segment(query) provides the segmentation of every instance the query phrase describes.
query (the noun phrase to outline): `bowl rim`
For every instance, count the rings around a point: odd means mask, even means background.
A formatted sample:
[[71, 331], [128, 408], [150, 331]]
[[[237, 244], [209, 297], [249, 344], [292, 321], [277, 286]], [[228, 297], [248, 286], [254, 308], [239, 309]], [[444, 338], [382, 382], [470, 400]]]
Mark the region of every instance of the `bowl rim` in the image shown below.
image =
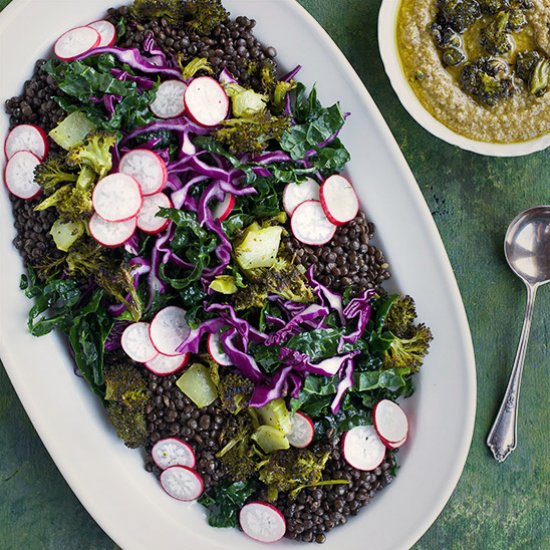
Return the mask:
[[496, 157], [517, 157], [527, 155], [544, 150], [550, 146], [550, 132], [539, 137], [526, 141], [507, 144], [485, 142], [471, 139], [461, 135], [450, 129], [438, 120], [425, 108], [416, 95], [407, 80], [403, 71], [395, 38], [398, 12], [403, 0], [382, 0], [378, 20], [378, 43], [383, 65], [392, 87], [402, 105], [418, 124], [434, 136], [450, 144], [460, 148], [480, 155]]

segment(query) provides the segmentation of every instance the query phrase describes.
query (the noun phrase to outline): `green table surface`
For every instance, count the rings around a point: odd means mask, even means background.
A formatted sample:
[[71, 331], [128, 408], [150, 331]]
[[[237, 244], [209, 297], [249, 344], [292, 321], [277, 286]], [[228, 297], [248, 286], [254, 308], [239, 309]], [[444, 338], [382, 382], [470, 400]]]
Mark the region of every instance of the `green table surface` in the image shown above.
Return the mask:
[[[470, 453], [460, 482], [440, 517], [414, 548], [418, 550], [529, 550], [550, 549], [550, 423], [549, 412], [550, 376], [548, 351], [550, 343], [550, 289], [543, 288], [539, 293], [523, 383], [520, 411], [518, 448], [504, 464], [497, 465], [485, 445], [485, 439], [505, 389], [521, 327], [525, 297], [522, 283], [512, 275], [503, 258], [502, 243], [507, 224], [520, 211], [533, 205], [550, 203], [550, 151], [516, 159], [484, 158], [452, 147], [428, 134], [404, 111], [391, 88], [378, 54], [377, 21], [380, 0], [298, 0], [329, 33], [355, 68], [383, 114], [416, 177], [443, 238], [460, 287], [471, 327], [477, 360], [478, 404], [476, 426]], [[4, 369], [0, 366], [0, 550], [106, 550], [116, 548], [76, 499], [44, 448], [11, 386]], [[0, 0], [0, 10], [11, 1]]]

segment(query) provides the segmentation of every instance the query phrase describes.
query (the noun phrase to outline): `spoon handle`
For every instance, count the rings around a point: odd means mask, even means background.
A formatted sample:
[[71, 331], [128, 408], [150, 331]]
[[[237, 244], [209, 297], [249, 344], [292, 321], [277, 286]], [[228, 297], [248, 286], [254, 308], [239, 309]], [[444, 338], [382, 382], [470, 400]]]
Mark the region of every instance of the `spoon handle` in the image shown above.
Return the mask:
[[487, 443], [495, 458], [499, 463], [503, 462], [516, 447], [517, 439], [517, 421], [520, 387], [523, 372], [524, 362], [530, 331], [537, 288], [536, 286], [527, 285], [527, 302], [523, 327], [511, 375], [501, 406], [487, 439]]

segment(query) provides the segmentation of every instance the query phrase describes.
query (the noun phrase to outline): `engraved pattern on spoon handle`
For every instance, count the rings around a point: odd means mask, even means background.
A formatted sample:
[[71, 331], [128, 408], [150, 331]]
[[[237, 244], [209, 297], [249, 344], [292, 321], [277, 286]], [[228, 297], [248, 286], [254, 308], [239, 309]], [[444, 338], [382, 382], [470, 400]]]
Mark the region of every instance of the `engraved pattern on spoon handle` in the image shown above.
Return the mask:
[[537, 287], [527, 285], [527, 302], [524, 322], [516, 355], [510, 379], [499, 411], [487, 439], [487, 444], [498, 462], [503, 462], [516, 447], [517, 439], [517, 422], [520, 388], [526, 352], [530, 331]]

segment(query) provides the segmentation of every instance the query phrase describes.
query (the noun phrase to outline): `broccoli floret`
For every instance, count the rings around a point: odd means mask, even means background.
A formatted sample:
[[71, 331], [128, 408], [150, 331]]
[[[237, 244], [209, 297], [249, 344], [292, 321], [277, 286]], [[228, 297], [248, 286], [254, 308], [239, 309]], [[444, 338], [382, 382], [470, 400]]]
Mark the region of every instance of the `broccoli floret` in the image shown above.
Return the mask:
[[36, 167], [35, 172], [35, 182], [43, 188], [46, 193], [50, 192], [60, 185], [72, 182], [76, 182], [78, 175], [77, 173], [70, 172], [63, 158], [57, 155], [52, 155]]
[[105, 398], [106, 410], [109, 418], [116, 430], [117, 434], [129, 448], [138, 448], [146, 443], [147, 434], [145, 410], [150, 398], [145, 379], [138, 369], [127, 363], [109, 367], [105, 371], [105, 383], [106, 387]]
[[439, 9], [439, 19], [442, 19], [445, 23], [453, 28], [457, 32], [462, 33], [476, 21], [481, 15], [481, 11], [480, 6], [477, 0], [438, 0], [437, 5]]
[[526, 83], [528, 83], [532, 73], [534, 69], [537, 64], [543, 57], [537, 50], [533, 50], [531, 51], [524, 51], [519, 53], [516, 59], [515, 71], [518, 77]]
[[508, 9], [510, 5], [510, 0], [478, 0], [482, 13], [486, 15], [494, 15], [501, 11]]
[[436, 22], [432, 24], [430, 29], [436, 46], [442, 51], [442, 61], [445, 66], [458, 66], [466, 60], [466, 55], [463, 49], [463, 39], [459, 33], [449, 26], [443, 26]]
[[221, 377], [217, 387], [219, 398], [223, 407], [232, 413], [237, 414], [245, 408], [248, 404], [249, 399], [254, 389], [254, 384], [248, 379], [237, 373], [231, 373]]
[[105, 176], [112, 168], [112, 158], [110, 150], [116, 143], [116, 136], [107, 133], [97, 132], [88, 136], [82, 145], [72, 148], [67, 155], [67, 161], [70, 166], [80, 167], [87, 166], [91, 168], [100, 178]]
[[453, 47], [449, 47], [444, 50], [442, 56], [442, 62], [446, 67], [457, 66], [461, 65], [466, 59], [466, 56], [463, 50]]
[[382, 329], [389, 340], [389, 346], [383, 353], [382, 357], [385, 368], [409, 368], [414, 372], [418, 371], [428, 350], [432, 337], [430, 329], [423, 324], [415, 324], [416, 312], [414, 300], [409, 296], [400, 296], [394, 300], [389, 311], [386, 316]]
[[263, 110], [252, 116], [238, 119], [232, 118], [227, 120], [222, 123], [222, 127], [214, 133], [214, 137], [229, 149], [233, 154], [256, 153], [260, 153], [264, 151], [272, 140], [280, 141], [284, 132], [290, 127], [290, 118], [283, 116], [276, 117], [271, 115], [267, 110]]
[[77, 222], [82, 220], [83, 215], [91, 213], [93, 209], [92, 202], [92, 194], [96, 177], [95, 172], [90, 168], [84, 165], [74, 184], [68, 184], [61, 187], [35, 207], [35, 210], [40, 211], [54, 206], [65, 219]]
[[130, 14], [135, 18], [141, 20], [147, 20], [155, 18], [164, 18], [173, 23], [182, 22], [184, 15], [184, 3], [180, 0], [134, 0], [133, 4], [130, 8]]
[[277, 258], [274, 264], [271, 268], [248, 270], [245, 275], [251, 280], [246, 289], [242, 289], [233, 295], [234, 304], [237, 311], [255, 307], [261, 308], [266, 302], [268, 294], [276, 294], [285, 299], [303, 303], [310, 303], [314, 301], [314, 295], [308, 284], [303, 272], [294, 264], [284, 258]]
[[483, 28], [480, 34], [480, 44], [487, 52], [493, 55], [503, 55], [510, 51], [512, 47], [512, 42], [508, 30], [508, 26], [510, 18], [510, 12], [499, 12], [494, 19], [487, 27]]
[[314, 485], [320, 482], [324, 468], [329, 457], [329, 452], [315, 453], [308, 449], [303, 449], [291, 448], [287, 450], [271, 453], [267, 459], [261, 466], [259, 473], [260, 480], [268, 486], [268, 494], [275, 496], [277, 491], [288, 492], [303, 486]]
[[187, 25], [198, 33], [205, 35], [209, 34], [215, 27], [227, 20], [230, 14], [223, 6], [221, 0], [187, 0], [186, 5]]
[[519, 8], [514, 8], [508, 12], [510, 16], [507, 27], [509, 31], [514, 32], [518, 32], [522, 30], [527, 24], [527, 19], [523, 10]]
[[462, 90], [483, 105], [492, 106], [499, 101], [512, 96], [515, 92], [515, 87], [512, 75], [510, 74], [508, 65], [504, 62], [498, 59], [492, 58], [480, 58], [473, 62], [467, 64], [462, 71], [460, 78], [460, 83]]

